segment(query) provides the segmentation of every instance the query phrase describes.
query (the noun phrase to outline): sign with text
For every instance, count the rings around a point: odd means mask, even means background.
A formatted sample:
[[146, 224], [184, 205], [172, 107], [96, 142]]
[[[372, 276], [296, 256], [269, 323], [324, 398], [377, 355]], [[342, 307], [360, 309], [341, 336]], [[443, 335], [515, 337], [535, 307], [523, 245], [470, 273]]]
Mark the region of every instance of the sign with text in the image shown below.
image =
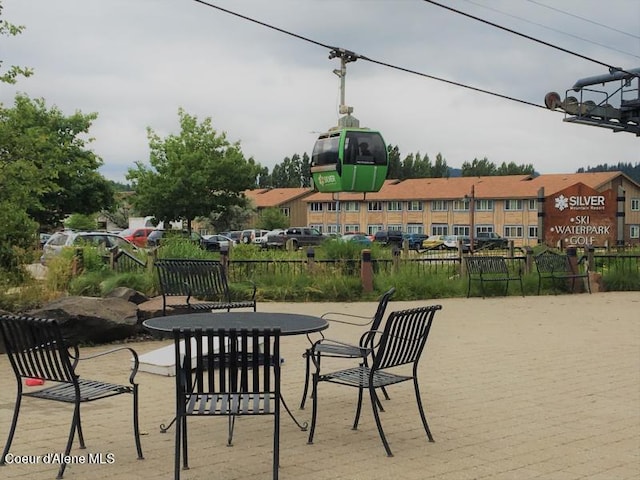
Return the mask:
[[612, 189], [600, 192], [582, 183], [578, 183], [545, 198], [544, 235], [544, 243], [549, 245], [565, 247], [570, 245], [579, 246], [593, 245], [594, 246], [615, 245], [616, 239], [616, 197]]

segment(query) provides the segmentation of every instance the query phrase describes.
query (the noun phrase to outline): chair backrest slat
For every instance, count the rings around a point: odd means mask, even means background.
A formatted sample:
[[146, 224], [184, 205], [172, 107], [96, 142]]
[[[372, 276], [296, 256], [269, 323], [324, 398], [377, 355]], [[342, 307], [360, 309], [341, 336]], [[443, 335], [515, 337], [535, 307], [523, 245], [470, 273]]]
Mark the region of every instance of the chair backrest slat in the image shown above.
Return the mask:
[[389, 316], [377, 347], [374, 353], [374, 359], [372, 370], [380, 370], [417, 362], [425, 345], [435, 313], [442, 308], [440, 304], [412, 309], [392, 312]]
[[0, 319], [0, 328], [10, 362], [18, 378], [40, 378], [52, 381], [70, 383], [76, 382], [76, 377], [69, 354], [61, 333], [59, 326], [55, 320], [7, 315], [2, 315]]
[[259, 400], [263, 394], [279, 392], [280, 370], [279, 329], [230, 330], [208, 329], [177, 329], [173, 330], [177, 370], [176, 377], [178, 396], [183, 395], [222, 395], [236, 403], [223, 408], [240, 408], [243, 413], [249, 413], [254, 405], [257, 409], [261, 404]]

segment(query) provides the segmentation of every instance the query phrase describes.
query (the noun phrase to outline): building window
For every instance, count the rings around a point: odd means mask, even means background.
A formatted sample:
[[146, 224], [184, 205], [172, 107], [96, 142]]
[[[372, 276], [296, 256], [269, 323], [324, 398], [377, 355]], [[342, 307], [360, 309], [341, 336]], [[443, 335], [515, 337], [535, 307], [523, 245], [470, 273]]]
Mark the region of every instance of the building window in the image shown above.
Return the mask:
[[342, 210], [346, 212], [355, 212], [359, 211], [359, 202], [349, 201], [347, 202], [343, 202], [342, 205]]
[[379, 201], [370, 201], [372, 202], [368, 202], [368, 211], [382, 211], [383, 209], [383, 203]]
[[373, 235], [377, 232], [383, 230], [383, 225], [379, 224], [373, 224], [367, 226], [367, 234], [369, 235]]
[[392, 212], [397, 212], [402, 211], [402, 202], [400, 201], [389, 201], [391, 202], [387, 202], [387, 211]]
[[640, 211], [640, 199], [638, 198], [632, 198], [631, 201], [631, 210], [634, 211]]
[[524, 231], [523, 226], [519, 225], [505, 225], [504, 228], [504, 236], [508, 238], [521, 238], [523, 237], [523, 233]]
[[423, 202], [421, 201], [411, 201], [407, 202], [407, 210], [410, 211], [422, 211], [423, 209]]
[[475, 200], [475, 210], [478, 211], [493, 211], [494, 209], [494, 200], [490, 200], [483, 199], [479, 200]]
[[322, 212], [323, 210], [323, 204], [320, 202], [311, 202], [309, 206], [310, 206], [310, 211], [313, 212]]
[[[461, 200], [457, 200], [453, 201], [453, 210], [456, 211], [469, 211], [470, 204], [470, 200], [468, 199], [463, 199]], [[458, 235], [460, 234], [455, 234]]]
[[447, 211], [448, 209], [448, 201], [444, 200], [435, 200], [431, 202], [431, 210], [435, 212], [436, 211]]
[[480, 232], [485, 233], [489, 233], [494, 232], [494, 227], [491, 225], [476, 225], [475, 230], [476, 233]]
[[290, 216], [290, 208], [288, 207], [284, 207], [280, 208], [281, 213], [285, 216], [288, 217]]
[[523, 210], [523, 204], [524, 204], [523, 200], [511, 199], [504, 201], [504, 210], [507, 211], [519, 211]]
[[387, 230], [392, 231], [402, 231], [402, 225], [400, 224], [390, 224], [387, 226]]
[[536, 226], [529, 226], [528, 229], [528, 237], [531, 238], [538, 238], [538, 227]]
[[337, 202], [327, 202], [326, 205], [326, 210], [329, 211], [337, 211]]
[[448, 235], [448, 225], [446, 224], [432, 224], [431, 229], [431, 235]]
[[360, 232], [360, 229], [359, 224], [346, 224], [344, 227], [345, 233], [354, 232]]
[[340, 230], [336, 224], [328, 224], [327, 227], [327, 233], [331, 234], [335, 234], [340, 233]]
[[320, 224], [310, 224], [309, 226], [310, 228], [318, 230], [321, 234], [324, 230], [324, 225]]
[[469, 236], [470, 231], [470, 227], [467, 225], [454, 225], [452, 229], [453, 233], [453, 235], [462, 235]]
[[630, 238], [636, 239], [640, 238], [640, 225], [630, 225]]
[[528, 202], [528, 210], [533, 211], [537, 211], [537, 199], [529, 199]]
[[423, 234], [424, 232], [424, 226], [421, 224], [408, 224], [407, 227], [407, 233]]

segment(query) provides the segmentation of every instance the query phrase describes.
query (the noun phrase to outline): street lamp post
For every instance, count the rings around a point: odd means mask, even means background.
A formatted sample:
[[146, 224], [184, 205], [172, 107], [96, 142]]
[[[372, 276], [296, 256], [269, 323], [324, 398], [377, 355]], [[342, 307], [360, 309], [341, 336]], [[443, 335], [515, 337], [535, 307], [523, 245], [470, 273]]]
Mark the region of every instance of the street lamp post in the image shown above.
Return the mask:
[[469, 206], [470, 218], [470, 244], [469, 249], [470, 253], [473, 253], [474, 249], [475, 225], [475, 185], [472, 183], [470, 197], [467, 197], [470, 202]]

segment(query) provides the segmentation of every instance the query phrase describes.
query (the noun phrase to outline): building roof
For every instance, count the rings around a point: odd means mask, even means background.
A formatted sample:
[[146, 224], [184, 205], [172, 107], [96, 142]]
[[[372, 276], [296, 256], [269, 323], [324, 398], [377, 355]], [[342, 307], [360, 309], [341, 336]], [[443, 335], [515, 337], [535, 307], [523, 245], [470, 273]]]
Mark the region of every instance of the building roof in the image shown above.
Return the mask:
[[312, 190], [308, 188], [273, 188], [271, 189], [266, 189], [246, 190], [244, 193], [246, 197], [250, 199], [257, 208], [266, 208], [279, 206], [305, 195], [312, 193]]
[[[437, 178], [424, 178], [400, 180], [387, 179], [380, 191], [366, 194], [366, 201], [455, 200], [471, 195], [473, 185], [475, 198], [498, 199], [514, 198], [518, 199], [537, 198], [540, 187], [544, 187], [546, 197], [577, 183], [582, 183], [592, 188], [597, 189], [621, 176], [632, 182], [636, 183], [620, 171], [606, 172], [578, 173], [568, 174], [546, 174], [535, 177], [531, 175], [492, 176]], [[244, 194], [251, 199], [257, 207], [263, 208], [277, 206], [302, 197], [304, 202], [334, 202], [334, 194], [315, 192], [308, 188], [275, 188], [269, 189], [248, 190]], [[340, 201], [363, 201], [363, 193], [342, 192], [337, 194]]]

